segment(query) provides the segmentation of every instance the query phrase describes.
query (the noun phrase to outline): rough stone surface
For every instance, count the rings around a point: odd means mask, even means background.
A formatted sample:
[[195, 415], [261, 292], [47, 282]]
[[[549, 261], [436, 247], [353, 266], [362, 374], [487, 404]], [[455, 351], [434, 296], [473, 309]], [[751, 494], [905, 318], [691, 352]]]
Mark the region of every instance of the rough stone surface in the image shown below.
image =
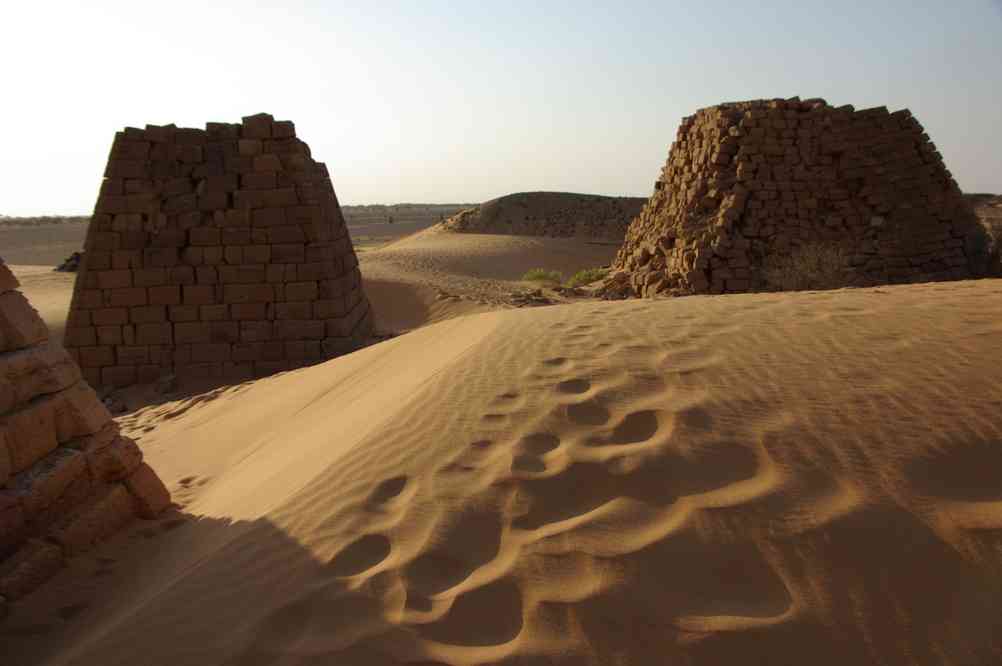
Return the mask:
[[[804, 287], [856, 286], [972, 278], [986, 273], [988, 240], [931, 140], [907, 109], [891, 113], [883, 107], [855, 111], [851, 106], [835, 108], [820, 100], [792, 99], [728, 103], [706, 108], [683, 120], [652, 196], [630, 228], [615, 261], [608, 289], [624, 295], [652, 296], [662, 293], [728, 293], [781, 288], [782, 266], [798, 271]], [[812, 284], [811, 256], [823, 258], [825, 284]]]
[[585, 194], [550, 192], [527, 192], [508, 195], [459, 212], [441, 224], [443, 229], [456, 232], [556, 237], [573, 237], [622, 241], [631, 221], [640, 211], [644, 203], [643, 198], [597, 196]]
[[57, 545], [48, 541], [35, 539], [27, 542], [12, 556], [0, 563], [0, 596], [10, 601], [15, 601], [33, 590], [47, 580], [63, 566], [64, 560], [62, 549]]
[[154, 518], [170, 505], [170, 497], [169, 493], [159, 478], [149, 465], [142, 463], [125, 481], [126, 486], [135, 498], [137, 502], [137, 508], [139, 515], [145, 518]]
[[8, 269], [0, 260], [0, 322], [17, 322], [16, 330], [34, 332], [16, 338], [17, 344], [0, 349], [0, 597], [14, 603], [56, 572], [67, 557], [116, 532], [137, 515], [153, 517], [170, 504], [169, 494], [150, 467], [142, 463], [142, 452], [133, 441], [122, 436], [107, 409], [81, 375], [79, 367], [62, 347], [46, 341], [49, 335], [37, 313], [23, 299]]
[[[233, 125], [209, 123], [205, 130], [149, 126], [144, 129], [127, 128], [115, 136], [78, 272], [64, 343], [92, 385], [115, 386], [154, 381], [161, 376], [245, 379], [324, 360], [345, 341], [366, 340], [372, 332], [373, 317], [362, 287], [357, 259], [326, 166], [313, 160], [308, 145], [296, 137], [293, 125], [259, 113]], [[327, 317], [332, 301], [339, 316]]]

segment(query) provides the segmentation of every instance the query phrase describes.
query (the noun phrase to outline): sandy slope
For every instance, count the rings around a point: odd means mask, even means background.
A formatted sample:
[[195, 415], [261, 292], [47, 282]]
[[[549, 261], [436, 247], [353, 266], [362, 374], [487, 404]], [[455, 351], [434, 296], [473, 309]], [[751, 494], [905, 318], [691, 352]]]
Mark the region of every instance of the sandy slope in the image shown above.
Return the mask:
[[75, 273], [67, 273], [54, 271], [52, 266], [34, 265], [12, 265], [10, 267], [21, 284], [21, 290], [41, 316], [50, 330], [50, 336], [61, 343], [76, 275]]
[[139, 412], [122, 419], [183, 505], [182, 512], [96, 549], [15, 612], [0, 638], [12, 663], [301, 665], [468, 664], [990, 664], [1002, 655], [1002, 280], [815, 293], [710, 297], [583, 304], [498, 312], [451, 319], [319, 366]]
[[[387, 280], [401, 284], [430, 287], [429, 293], [444, 291], [475, 303], [497, 305], [505, 303], [513, 292], [527, 288], [519, 279], [529, 270], [537, 268], [560, 271], [566, 278], [583, 269], [609, 265], [620, 243], [597, 240], [481, 234], [458, 234], [445, 231], [437, 225], [360, 256], [360, 265], [366, 282]], [[378, 295], [372, 304], [379, 318]], [[393, 301], [387, 299], [386, 308], [393, 308]]]

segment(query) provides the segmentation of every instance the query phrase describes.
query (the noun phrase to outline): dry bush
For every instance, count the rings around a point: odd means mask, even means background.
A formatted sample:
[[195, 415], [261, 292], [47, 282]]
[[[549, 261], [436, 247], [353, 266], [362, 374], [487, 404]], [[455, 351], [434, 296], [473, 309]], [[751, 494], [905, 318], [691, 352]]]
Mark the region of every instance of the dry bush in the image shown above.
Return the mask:
[[989, 239], [987, 251], [988, 257], [988, 275], [1002, 278], [1002, 216], [998, 217], [982, 218], [982, 223], [984, 226]]
[[794, 249], [789, 255], [775, 256], [768, 259], [764, 267], [764, 276], [769, 288], [786, 291], [817, 289], [832, 289], [845, 286], [844, 269], [846, 265], [846, 251], [839, 245], [822, 243], [800, 246]]
[[593, 283], [606, 277], [608, 270], [607, 268], [592, 268], [579, 271], [572, 276], [567, 282], [566, 286], [571, 288], [585, 285]]
[[559, 271], [553, 270], [549, 270], [542, 268], [537, 268], [527, 271], [522, 277], [522, 281], [551, 282], [559, 284], [562, 281], [563, 277]]

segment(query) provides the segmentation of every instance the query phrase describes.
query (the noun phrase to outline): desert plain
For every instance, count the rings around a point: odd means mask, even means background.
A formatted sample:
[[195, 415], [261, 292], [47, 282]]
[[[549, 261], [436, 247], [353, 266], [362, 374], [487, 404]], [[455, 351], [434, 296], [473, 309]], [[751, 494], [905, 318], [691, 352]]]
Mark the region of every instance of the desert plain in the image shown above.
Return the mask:
[[[430, 222], [359, 251], [360, 265], [381, 341], [325, 363], [237, 385], [135, 387], [104, 394], [118, 405], [117, 420], [170, 489], [175, 505], [157, 521], [142, 521], [74, 559], [57, 576], [14, 606], [0, 628], [4, 664], [454, 665], [495, 664], [990, 664], [1002, 661], [1002, 317], [1002, 279], [989, 279], [818, 291], [714, 295], [610, 301], [522, 282], [525, 272], [540, 266], [567, 274], [610, 263], [619, 245], [589, 239], [450, 232]], [[24, 254], [3, 250], [25, 293], [59, 339], [75, 276], [51, 270], [67, 254], [46, 229]]]

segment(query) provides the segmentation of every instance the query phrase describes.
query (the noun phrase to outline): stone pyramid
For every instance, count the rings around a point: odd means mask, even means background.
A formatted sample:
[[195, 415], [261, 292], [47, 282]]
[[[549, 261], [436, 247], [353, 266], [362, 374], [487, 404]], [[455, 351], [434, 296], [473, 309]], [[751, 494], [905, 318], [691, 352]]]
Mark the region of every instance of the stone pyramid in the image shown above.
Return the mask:
[[142, 453], [133, 441], [120, 435], [116, 422], [81, 374], [79, 368], [63, 347], [49, 341], [45, 324], [17, 288], [18, 282], [0, 259], [0, 617], [6, 603], [22, 597], [54, 573], [69, 556], [116, 532], [136, 516], [152, 518], [169, 505], [169, 494], [152, 469], [142, 461]]
[[[917, 120], [906, 109], [891, 113], [884, 107], [856, 111], [850, 106], [834, 108], [822, 100], [792, 99], [727, 103], [706, 108], [683, 120], [652, 196], [631, 226], [615, 261], [609, 289], [627, 295], [651, 296], [660, 293], [723, 293], [782, 288], [774, 278], [784, 271], [800, 271], [805, 286], [858, 286], [979, 277], [987, 268], [987, 239], [938, 152]], [[824, 272], [825, 285], [811, 285], [812, 271]]]
[[326, 166], [313, 160], [308, 145], [296, 137], [293, 124], [261, 114], [244, 118], [241, 124], [208, 123], [205, 130], [159, 126], [117, 132], [87, 237], [64, 341], [92, 385], [117, 386], [153, 381], [165, 373], [185, 377], [245, 379], [320, 361], [357, 348], [372, 332], [373, 316], [363, 291], [357, 260]]

